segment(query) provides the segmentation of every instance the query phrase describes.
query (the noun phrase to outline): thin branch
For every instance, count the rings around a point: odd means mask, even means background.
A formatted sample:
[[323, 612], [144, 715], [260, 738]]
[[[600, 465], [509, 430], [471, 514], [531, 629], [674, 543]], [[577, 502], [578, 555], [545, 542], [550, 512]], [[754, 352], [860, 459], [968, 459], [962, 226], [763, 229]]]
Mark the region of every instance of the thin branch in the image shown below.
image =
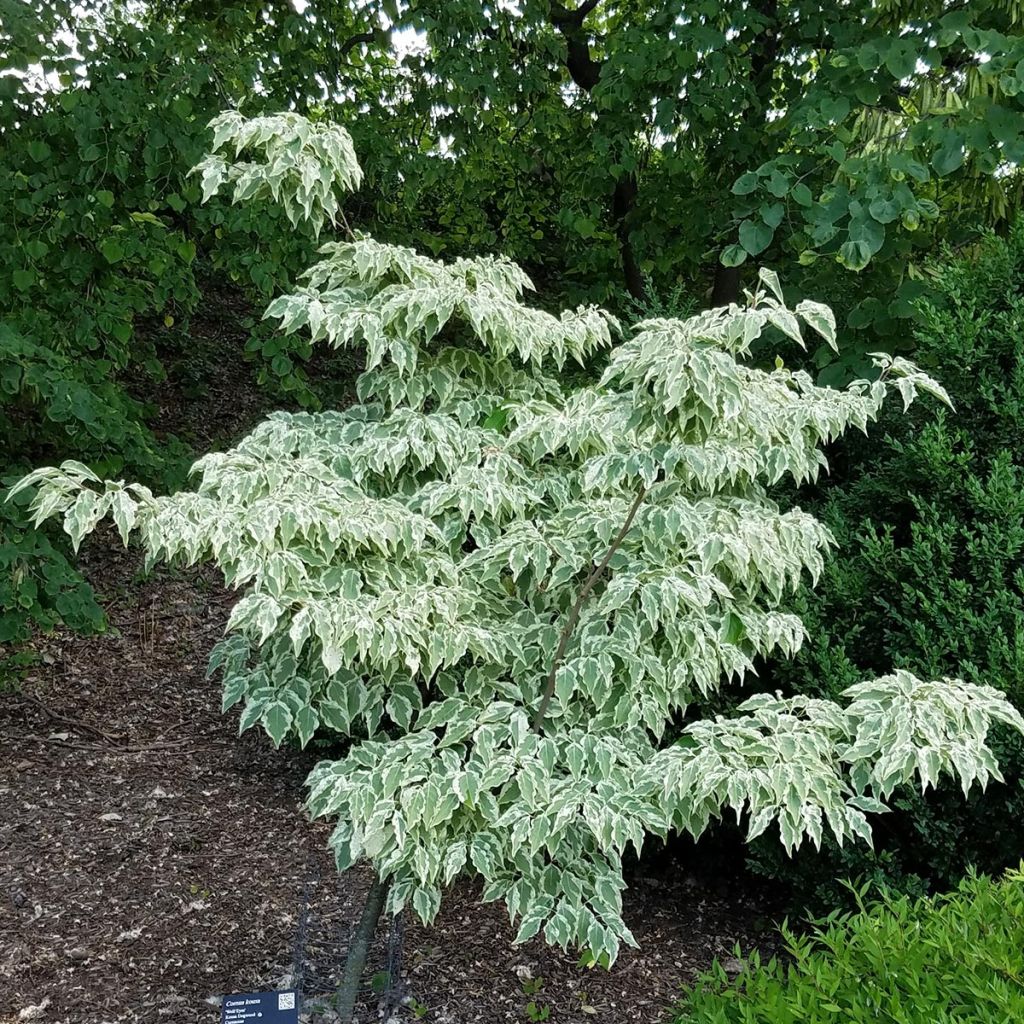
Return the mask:
[[601, 0], [585, 0], [585, 2], [580, 4], [575, 11], [576, 16], [580, 23], [600, 4]]
[[29, 694], [21, 694], [21, 699], [30, 703], [44, 713], [47, 717], [70, 727], [80, 732], [85, 731], [104, 739], [111, 743], [119, 744], [124, 742], [129, 738], [125, 735], [108, 733], [95, 726], [83, 721], [66, 717], [55, 712], [37, 698]]
[[361, 44], [370, 44], [374, 42], [377, 37], [377, 33], [373, 31], [368, 31], [351, 36], [338, 46], [338, 50], [337, 57], [344, 58], [352, 49]]
[[642, 502], [648, 492], [647, 486], [641, 486], [630, 508], [625, 521], [599, 564], [595, 566], [583, 584], [562, 631], [543, 693], [541, 701], [533, 717], [531, 729], [538, 733], [555, 690], [557, 673], [581, 613], [585, 601], [626, 537]]

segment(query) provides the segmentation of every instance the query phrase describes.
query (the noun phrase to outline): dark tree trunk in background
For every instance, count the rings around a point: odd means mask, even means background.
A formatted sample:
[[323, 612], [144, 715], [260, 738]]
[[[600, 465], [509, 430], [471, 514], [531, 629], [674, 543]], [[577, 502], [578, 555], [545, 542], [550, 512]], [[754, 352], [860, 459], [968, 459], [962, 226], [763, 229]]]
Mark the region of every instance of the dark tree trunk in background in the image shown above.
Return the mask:
[[739, 303], [741, 292], [741, 284], [740, 267], [727, 267], [716, 263], [710, 306], [714, 307], [725, 306], [734, 302]]
[[[591, 54], [589, 40], [582, 24], [588, 14], [598, 6], [600, 0], [585, 0], [576, 9], [569, 9], [557, 1], [550, 4], [550, 22], [565, 39], [566, 47], [565, 65], [573, 82], [588, 95], [600, 79], [603, 62], [595, 60]], [[635, 172], [628, 172], [617, 180], [611, 199], [614, 230], [618, 240], [625, 285], [631, 296], [639, 300], [646, 298], [643, 278], [631, 240], [631, 223], [638, 193], [638, 184]]]
[[[780, 41], [778, 0], [752, 0], [752, 8], [763, 19], [763, 24], [753, 41], [750, 51], [750, 101], [742, 115], [742, 129], [751, 132], [762, 133], [767, 129]], [[718, 307], [741, 301], [741, 267], [725, 267], [716, 262], [711, 295], [711, 307]]]
[[618, 181], [613, 193], [612, 210], [616, 233], [619, 242], [621, 259], [626, 286], [631, 296], [642, 301], [646, 295], [642, 273], [630, 238], [631, 222], [631, 215], [635, 207], [638, 190], [636, 174], [630, 173]]

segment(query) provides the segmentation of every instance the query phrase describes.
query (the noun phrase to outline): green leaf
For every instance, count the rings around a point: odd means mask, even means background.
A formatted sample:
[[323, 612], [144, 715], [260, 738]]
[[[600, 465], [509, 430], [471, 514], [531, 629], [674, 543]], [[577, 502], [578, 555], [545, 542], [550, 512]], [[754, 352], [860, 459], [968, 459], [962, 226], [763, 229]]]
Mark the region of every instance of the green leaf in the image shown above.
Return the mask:
[[831, 309], [826, 305], [809, 300], [802, 300], [797, 306], [795, 311], [811, 328], [817, 332], [834, 351], [838, 351], [835, 317]]
[[819, 108], [825, 121], [829, 123], [835, 123], [842, 122], [849, 114], [851, 107], [849, 99], [844, 96], [824, 97], [819, 104]]
[[223, 714], [244, 698], [248, 691], [249, 678], [243, 674], [225, 678], [224, 684], [221, 709]]
[[741, 223], [739, 230], [740, 243], [749, 255], [756, 255], [762, 252], [770, 245], [774, 235], [774, 229], [760, 220], [747, 219]]
[[851, 219], [848, 231], [850, 240], [856, 242], [863, 242], [867, 247], [870, 256], [875, 255], [882, 247], [886, 238], [884, 226], [877, 221], [862, 215]]
[[319, 725], [319, 718], [315, 711], [309, 706], [303, 706], [294, 714], [294, 726], [299, 740], [300, 746], [304, 748], [312, 738]]
[[748, 254], [746, 249], [742, 246], [738, 244], [731, 244], [723, 249], [720, 255], [720, 261], [723, 266], [730, 267], [737, 267], [744, 263]]
[[801, 182], [796, 184], [791, 191], [791, 195], [794, 201], [799, 205], [805, 207], [810, 207], [813, 203], [813, 196], [809, 187], [805, 184]]
[[396, 693], [391, 695], [386, 704], [386, 709], [390, 717], [401, 729], [406, 730], [410, 728], [413, 715], [413, 709], [409, 700], [404, 696]]
[[966, 155], [963, 137], [958, 133], [947, 133], [942, 144], [933, 155], [931, 164], [937, 173], [942, 176], [950, 174], [959, 169], [965, 161]]
[[841, 246], [838, 256], [839, 262], [848, 269], [858, 271], [864, 269], [871, 260], [871, 250], [868, 244], [861, 240], [849, 240]]
[[592, 238], [596, 231], [596, 225], [591, 218], [583, 216], [576, 219], [574, 225], [577, 232], [584, 238]]
[[919, 56], [918, 49], [913, 40], [909, 38], [898, 38], [891, 41], [885, 56], [885, 66], [892, 76], [899, 81], [905, 79], [913, 74], [916, 68]]
[[278, 748], [292, 726], [293, 716], [291, 709], [281, 701], [273, 701], [266, 706], [261, 717], [263, 727], [276, 747]]
[[847, 152], [845, 145], [838, 140], [825, 147], [825, 152], [837, 163], [842, 163], [846, 160]]
[[115, 264], [121, 261], [125, 255], [124, 250], [121, 244], [118, 240], [111, 238], [106, 238], [99, 245], [99, 249], [108, 263]]
[[486, 429], [496, 430], [500, 432], [505, 429], [508, 419], [508, 412], [502, 406], [497, 406], [486, 416], [481, 425]]
[[777, 228], [781, 223], [785, 214], [785, 206], [781, 203], [762, 205], [759, 211], [764, 222], [772, 229]]
[[784, 298], [781, 283], [776, 271], [763, 267], [759, 269], [758, 274], [760, 281], [764, 283], [776, 300], [780, 303], [784, 303]]
[[35, 282], [36, 278], [34, 271], [26, 268], [17, 268], [12, 273], [12, 280], [16, 288], [20, 291], [26, 291], [30, 289]]
[[414, 889], [412, 900], [414, 909], [424, 924], [430, 924], [436, 915], [440, 904], [440, 892], [432, 886], [421, 886]]
[[872, 217], [877, 221], [883, 224], [888, 224], [897, 219], [901, 213], [901, 207], [899, 203], [894, 200], [888, 199], [876, 199], [869, 204], [869, 211]]
[[746, 172], [739, 177], [732, 186], [732, 193], [737, 196], [747, 195], [753, 193], [757, 188], [759, 183], [759, 179], [757, 174], [753, 172]]
[[723, 617], [719, 635], [723, 643], [735, 644], [746, 634], [742, 620], [735, 613], [729, 612]]

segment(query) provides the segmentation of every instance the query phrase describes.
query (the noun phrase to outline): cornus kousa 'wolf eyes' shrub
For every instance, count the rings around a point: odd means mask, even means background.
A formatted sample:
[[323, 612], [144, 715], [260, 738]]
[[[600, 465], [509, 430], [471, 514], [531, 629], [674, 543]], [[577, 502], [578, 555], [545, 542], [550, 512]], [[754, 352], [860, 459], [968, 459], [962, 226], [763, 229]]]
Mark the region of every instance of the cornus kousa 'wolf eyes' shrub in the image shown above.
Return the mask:
[[[795, 652], [804, 637], [800, 620], [777, 609], [787, 589], [820, 572], [830, 534], [810, 514], [773, 505], [764, 489], [786, 474], [805, 482], [826, 466], [819, 447], [852, 426], [864, 429], [893, 390], [908, 404], [920, 390], [944, 398], [941, 387], [904, 360], [878, 355], [879, 378], [841, 391], [817, 387], [804, 372], [758, 370], [743, 362], [754, 339], [774, 328], [799, 341], [806, 326], [835, 345], [835, 324], [828, 308], [808, 301], [787, 309], [775, 274], [765, 272], [747, 302], [681, 320], [651, 319], [627, 331], [596, 307], [551, 315], [522, 303], [530, 282], [516, 265], [495, 257], [436, 262], [410, 250], [357, 237], [328, 243], [301, 290], [273, 301], [266, 315], [333, 346], [364, 346], [368, 364], [358, 383], [359, 404], [338, 413], [273, 415], [232, 450], [199, 459], [197, 489], [159, 498], [142, 486], [101, 480], [78, 462], [36, 471], [17, 486], [37, 486], [36, 520], [60, 514], [75, 545], [108, 513], [125, 539], [137, 533], [150, 559], [213, 560], [242, 595], [210, 663], [224, 674], [224, 709], [241, 704], [241, 730], [260, 723], [274, 741], [306, 743], [321, 729], [353, 739], [345, 757], [317, 765], [309, 780], [311, 813], [338, 819], [332, 842], [339, 869], [367, 859], [389, 885], [386, 907], [433, 919], [446, 886], [464, 871], [483, 876], [486, 899], [504, 899], [522, 941], [538, 933], [609, 964], [631, 936], [621, 916], [623, 850], [678, 829], [697, 835], [727, 808], [747, 817], [751, 836], [776, 824], [788, 849], [823, 835], [870, 837], [867, 818], [900, 783], [956, 774], [966, 789], [1000, 776], [985, 737], [996, 720], [1024, 730], [1024, 722], [996, 689], [949, 680], [924, 682], [903, 671], [848, 689], [844, 703], [758, 694], [741, 706], [742, 717], [695, 721], [669, 744], [665, 730], [724, 680], [741, 680], [760, 655]], [[207, 191], [233, 183], [238, 198], [268, 195], [319, 226], [337, 210], [330, 187], [357, 184], [360, 175], [345, 131], [288, 115], [247, 122], [232, 113], [215, 121], [216, 146], [229, 152], [202, 165]], [[594, 384], [569, 388], [556, 375], [567, 359], [585, 363], [604, 358]]]

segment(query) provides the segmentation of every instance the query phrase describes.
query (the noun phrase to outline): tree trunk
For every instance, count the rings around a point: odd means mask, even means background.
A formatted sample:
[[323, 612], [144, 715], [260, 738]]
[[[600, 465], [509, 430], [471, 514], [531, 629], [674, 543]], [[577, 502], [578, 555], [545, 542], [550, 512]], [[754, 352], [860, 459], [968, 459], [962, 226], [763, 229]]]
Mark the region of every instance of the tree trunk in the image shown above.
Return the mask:
[[375, 875], [367, 895], [360, 921], [352, 937], [343, 975], [337, 993], [337, 1013], [340, 1024], [351, 1024], [368, 953], [378, 922], [383, 910], [389, 885]]
[[638, 190], [637, 179], [633, 172], [617, 181], [612, 200], [612, 211], [616, 233], [619, 242], [622, 265], [626, 287], [632, 297], [642, 301], [646, 295], [643, 278], [630, 237], [632, 213], [635, 206]]
[[648, 491], [648, 486], [642, 485], [628, 511], [626, 519], [600, 562], [594, 566], [584, 582], [572, 607], [562, 631], [542, 696], [541, 700], [532, 718], [531, 728], [535, 733], [540, 731], [549, 704], [555, 692], [558, 669], [580, 616], [583, 606], [591, 591], [602, 575], [629, 532], [635, 517]]
[[718, 262], [715, 268], [711, 300], [711, 307], [727, 306], [731, 303], [739, 303], [741, 292], [739, 267], [727, 267]]
[[[551, 23], [562, 35], [566, 44], [565, 66], [572, 80], [580, 89], [589, 94], [599, 81], [604, 62], [593, 58], [584, 24], [587, 15], [597, 7], [601, 0], [585, 0], [574, 9], [569, 9], [557, 0], [551, 0], [549, 16]], [[630, 237], [632, 213], [635, 207], [638, 193], [638, 184], [635, 172], [628, 172], [617, 181], [612, 196], [612, 218], [619, 245], [623, 274], [627, 290], [635, 299], [643, 300], [646, 295], [642, 275]]]
[[[777, 0], [752, 0], [751, 9], [759, 15], [763, 24], [750, 46], [751, 61], [749, 79], [752, 95], [742, 114], [741, 120], [745, 129], [761, 136], [768, 124], [768, 113], [771, 107], [773, 79], [778, 59], [781, 28]], [[718, 263], [715, 268], [711, 298], [711, 307], [718, 307], [741, 301], [741, 273], [739, 267], [725, 267]], [[733, 178], [739, 170], [734, 168]]]

